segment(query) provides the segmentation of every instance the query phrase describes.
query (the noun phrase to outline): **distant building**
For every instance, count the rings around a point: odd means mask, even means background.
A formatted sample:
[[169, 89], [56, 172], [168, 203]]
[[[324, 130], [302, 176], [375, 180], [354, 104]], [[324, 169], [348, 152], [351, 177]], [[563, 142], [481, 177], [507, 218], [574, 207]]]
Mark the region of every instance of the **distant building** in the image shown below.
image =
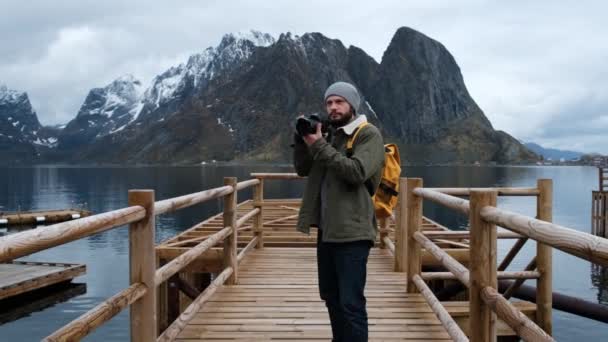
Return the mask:
[[594, 166], [606, 168], [608, 167], [608, 157], [606, 156], [596, 156], [592, 158], [592, 163]]

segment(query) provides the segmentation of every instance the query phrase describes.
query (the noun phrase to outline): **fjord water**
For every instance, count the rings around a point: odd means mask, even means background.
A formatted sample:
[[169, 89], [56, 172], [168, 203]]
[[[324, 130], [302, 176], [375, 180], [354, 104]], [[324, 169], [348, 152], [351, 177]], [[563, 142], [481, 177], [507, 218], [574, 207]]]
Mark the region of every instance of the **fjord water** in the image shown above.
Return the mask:
[[[204, 165], [188, 167], [58, 167], [0, 168], [0, 211], [59, 209], [82, 206], [96, 213], [127, 207], [127, 193], [129, 189], [154, 189], [157, 200], [194, 192], [223, 185], [223, 176], [235, 176], [241, 180], [248, 179], [251, 172], [292, 172], [289, 166], [248, 165]], [[22, 260], [87, 264], [87, 274], [75, 280], [86, 285], [86, 293], [30, 314], [18, 320], [0, 325], [0, 341], [37, 341], [128, 286], [128, 231], [125, 226], [29, 256]], [[554, 222], [584, 232], [590, 232], [591, 191], [597, 189], [597, 169], [590, 167], [482, 167], [447, 166], [443, 167], [411, 167], [404, 169], [407, 177], [422, 177], [427, 187], [534, 187], [537, 179], [552, 178], [554, 183]], [[556, 250], [553, 258], [554, 290], [608, 305], [608, 271]], [[604, 340], [608, 335], [608, 325], [554, 310], [554, 334], [557, 340], [568, 341]], [[221, 200], [212, 201], [169, 215], [156, 217], [156, 239], [160, 242], [190, 227], [205, 218], [220, 211]], [[126, 310], [89, 336], [89, 341], [120, 341], [129, 339], [128, 310]], [[425, 215], [453, 229], [463, 229], [467, 224], [466, 217], [427, 202], [424, 206]], [[266, 181], [265, 192], [267, 198], [300, 198], [304, 181], [291, 181]], [[530, 197], [499, 197], [499, 207], [531, 216], [535, 216], [535, 199]], [[529, 242], [512, 264], [509, 270], [523, 270], [535, 251], [533, 243]], [[513, 240], [499, 242], [499, 260], [507, 252]], [[239, 191], [239, 201], [251, 198], [251, 190]], [[19, 229], [0, 227], [0, 235], [16, 233]]]

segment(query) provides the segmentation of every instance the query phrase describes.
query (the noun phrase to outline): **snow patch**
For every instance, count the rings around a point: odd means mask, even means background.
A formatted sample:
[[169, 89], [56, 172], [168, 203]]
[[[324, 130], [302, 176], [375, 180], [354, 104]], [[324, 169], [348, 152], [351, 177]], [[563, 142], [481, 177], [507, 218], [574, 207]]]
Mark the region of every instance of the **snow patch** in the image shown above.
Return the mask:
[[0, 85], [0, 104], [11, 103], [17, 102], [21, 101], [22, 97], [27, 95], [25, 94], [27, 93], [10, 89], [5, 85]]
[[124, 130], [128, 124], [127, 124], [120, 126], [120, 127], [110, 131], [109, 134], [111, 134]]
[[43, 139], [37, 138], [34, 142], [33, 140], [33, 144], [40, 145], [40, 146], [55, 147], [57, 142], [57, 138], [53, 137], [47, 139]]
[[373, 110], [372, 106], [370, 105], [368, 101], [365, 101], [366, 104], [376, 119], [378, 119], [377, 113]]
[[140, 102], [138, 102], [136, 106], [132, 108], [129, 112], [132, 116], [132, 118], [129, 123], [136, 121], [140, 114], [144, 106], [144, 104], [141, 100]]

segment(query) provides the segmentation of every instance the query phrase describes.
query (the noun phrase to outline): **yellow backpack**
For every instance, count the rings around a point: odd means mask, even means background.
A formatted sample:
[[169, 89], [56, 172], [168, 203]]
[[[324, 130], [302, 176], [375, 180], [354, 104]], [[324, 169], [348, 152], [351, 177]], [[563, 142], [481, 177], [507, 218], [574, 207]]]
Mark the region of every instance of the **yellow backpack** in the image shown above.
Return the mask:
[[[372, 197], [376, 215], [378, 219], [386, 218], [392, 215], [393, 210], [397, 204], [398, 200], [399, 182], [401, 171], [400, 157], [398, 147], [394, 144], [385, 144], [385, 160], [382, 172], [381, 182]], [[353, 144], [358, 134], [362, 128], [369, 123], [365, 122], [360, 125], [352, 136], [347, 142], [347, 151], [352, 151]]]

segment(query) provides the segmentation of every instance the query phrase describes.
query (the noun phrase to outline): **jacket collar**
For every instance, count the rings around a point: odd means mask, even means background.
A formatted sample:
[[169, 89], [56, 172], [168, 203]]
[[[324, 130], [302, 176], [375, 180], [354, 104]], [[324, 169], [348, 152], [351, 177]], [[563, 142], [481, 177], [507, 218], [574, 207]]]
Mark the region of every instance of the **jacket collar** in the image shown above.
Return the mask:
[[363, 123], [367, 122], [367, 119], [365, 115], [358, 115], [355, 120], [352, 121], [346, 125], [338, 128], [337, 130], [343, 130], [348, 136], [352, 135], [355, 130]]

